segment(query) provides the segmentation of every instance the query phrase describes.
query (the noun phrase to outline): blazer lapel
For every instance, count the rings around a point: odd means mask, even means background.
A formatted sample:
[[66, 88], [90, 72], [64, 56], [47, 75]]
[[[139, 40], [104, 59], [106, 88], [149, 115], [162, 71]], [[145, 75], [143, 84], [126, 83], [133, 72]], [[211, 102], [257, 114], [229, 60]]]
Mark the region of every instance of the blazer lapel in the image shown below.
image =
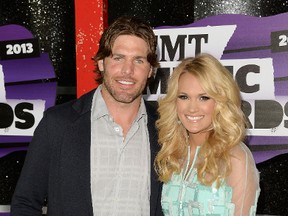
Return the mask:
[[63, 194], [64, 203], [68, 205], [72, 203], [80, 203], [74, 208], [70, 208], [69, 212], [75, 215], [77, 214], [74, 212], [79, 212], [79, 215], [93, 215], [90, 182], [90, 157], [91, 135], [91, 108], [94, 91], [92, 91], [75, 102], [72, 106], [76, 113], [74, 120], [67, 130], [67, 134], [64, 135], [64, 139], [61, 151], [62, 153], [62, 159], [61, 164], [63, 168], [61, 172], [63, 176], [64, 182], [62, 182]]
[[150, 216], [159, 216], [164, 214], [162, 214], [161, 205], [161, 197], [162, 185], [160, 181], [158, 180], [158, 176], [155, 171], [154, 168], [154, 162], [156, 155], [161, 147], [158, 144], [158, 135], [155, 123], [158, 117], [157, 113], [154, 107], [153, 107], [146, 102], [146, 108], [148, 116], [148, 123], [149, 139], [150, 143], [151, 161], [151, 187], [150, 208]]

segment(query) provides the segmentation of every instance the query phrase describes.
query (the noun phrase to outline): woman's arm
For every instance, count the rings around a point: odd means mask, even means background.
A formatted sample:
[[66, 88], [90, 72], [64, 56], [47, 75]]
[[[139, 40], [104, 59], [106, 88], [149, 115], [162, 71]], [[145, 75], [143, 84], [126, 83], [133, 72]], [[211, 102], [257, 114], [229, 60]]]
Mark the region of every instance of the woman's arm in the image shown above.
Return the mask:
[[232, 197], [232, 201], [235, 205], [235, 216], [241, 216], [256, 215], [257, 200], [258, 200], [260, 190], [259, 183], [259, 173], [256, 167], [255, 162], [253, 156], [248, 148], [245, 144], [241, 143], [241, 144], [233, 149], [231, 153], [232, 153], [231, 164], [232, 162], [232, 173], [228, 176], [227, 181], [228, 185], [232, 187], [233, 193]]

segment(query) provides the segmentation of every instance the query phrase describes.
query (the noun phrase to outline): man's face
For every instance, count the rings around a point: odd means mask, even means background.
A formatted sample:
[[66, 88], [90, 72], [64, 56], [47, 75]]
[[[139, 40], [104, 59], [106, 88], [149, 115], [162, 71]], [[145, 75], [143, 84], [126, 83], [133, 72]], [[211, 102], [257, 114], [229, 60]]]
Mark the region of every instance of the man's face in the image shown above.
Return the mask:
[[112, 50], [112, 54], [108, 57], [103, 60], [98, 60], [98, 66], [101, 71], [103, 71], [102, 75], [103, 77], [103, 83], [102, 94], [104, 98], [122, 103], [132, 103], [136, 99], [140, 99], [143, 91], [146, 85], [147, 79], [151, 76], [152, 72], [152, 68], [150, 64], [147, 60], [148, 48], [148, 44], [142, 39], [138, 37], [130, 35], [119, 35], [116, 39], [113, 45]]

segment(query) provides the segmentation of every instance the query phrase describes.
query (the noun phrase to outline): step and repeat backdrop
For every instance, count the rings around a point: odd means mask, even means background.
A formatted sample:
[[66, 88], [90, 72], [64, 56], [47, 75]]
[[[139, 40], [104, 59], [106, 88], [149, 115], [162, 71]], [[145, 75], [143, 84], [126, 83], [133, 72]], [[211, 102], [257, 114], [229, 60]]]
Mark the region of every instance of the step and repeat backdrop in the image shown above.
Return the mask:
[[167, 81], [174, 68], [181, 59], [203, 52], [213, 54], [226, 66], [240, 86], [243, 103], [243, 109], [250, 123], [246, 142], [251, 149], [261, 175], [261, 190], [257, 214], [287, 215], [288, 187], [286, 183], [288, 176], [288, 67], [288, 1], [191, 1], [185, 0], [178, 3], [174, 1], [128, 1], [125, 5], [116, 0], [102, 1], [81, 0], [75, 1], [21, 1], [12, 0], [1, 3], [0, 24], [0, 216], [9, 215], [11, 198], [24, 161], [27, 149], [35, 128], [41, 119], [44, 111], [50, 107], [78, 97], [96, 87], [93, 70], [94, 66], [91, 59], [97, 50], [99, 40], [104, 28], [119, 15], [135, 15], [147, 20], [153, 26], [158, 42], [158, 53], [160, 64], [152, 81], [144, 92], [145, 99], [154, 103], [166, 93]]

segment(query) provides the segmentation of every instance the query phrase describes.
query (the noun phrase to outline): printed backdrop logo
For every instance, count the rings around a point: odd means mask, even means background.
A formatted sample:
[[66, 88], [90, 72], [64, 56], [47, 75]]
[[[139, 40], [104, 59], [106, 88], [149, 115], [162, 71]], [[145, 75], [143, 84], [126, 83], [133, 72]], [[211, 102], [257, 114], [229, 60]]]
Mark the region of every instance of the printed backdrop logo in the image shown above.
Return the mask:
[[0, 158], [4, 154], [17, 149], [11, 148], [4, 148], [3, 146], [9, 147], [9, 143], [13, 144], [14, 148], [18, 143], [25, 142], [29, 142], [35, 129], [42, 117], [44, 110], [53, 105], [54, 105], [56, 96], [56, 86], [55, 75], [53, 67], [47, 53], [40, 53], [38, 41], [26, 28], [18, 25], [6, 25], [0, 27], [0, 148]]
[[167, 80], [175, 67], [182, 58], [194, 56], [199, 53], [210, 53], [220, 60], [227, 68], [231, 73], [239, 85], [243, 101], [243, 109], [251, 125], [247, 131], [249, 138], [248, 143], [252, 148], [257, 163], [268, 159], [276, 155], [288, 152], [288, 78], [287, 74], [288, 66], [288, 13], [278, 15], [269, 17], [253, 17], [241, 15], [220, 15], [207, 18], [185, 26], [165, 26], [155, 29], [159, 46], [158, 53], [161, 67], [157, 70], [154, 78], [147, 88], [145, 94], [147, 100], [154, 101], [166, 94]]
[[[45, 105], [45, 100], [32, 100], [6, 99], [5, 96], [4, 80], [5, 79], [0, 79], [0, 90], [3, 94], [0, 99], [0, 135], [13, 135], [11, 136], [20, 135], [25, 135], [32, 136], [35, 129], [42, 117], [44, 111]], [[4, 77], [2, 67], [0, 64], [0, 74]]]

